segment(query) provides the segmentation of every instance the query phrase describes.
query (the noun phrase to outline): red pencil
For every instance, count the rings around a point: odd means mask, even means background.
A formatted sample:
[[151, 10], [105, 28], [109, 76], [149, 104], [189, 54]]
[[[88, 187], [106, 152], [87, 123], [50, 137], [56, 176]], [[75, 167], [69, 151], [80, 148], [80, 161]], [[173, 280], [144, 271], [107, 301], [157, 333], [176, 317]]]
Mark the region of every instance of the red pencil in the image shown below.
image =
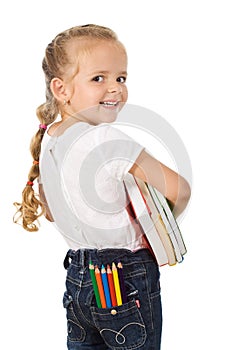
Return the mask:
[[117, 301], [116, 297], [114, 284], [112, 272], [110, 266], [111, 265], [107, 265], [107, 275], [109, 287], [111, 299], [112, 306], [117, 306]]
[[102, 280], [99, 268], [97, 267], [99, 266], [95, 266], [95, 272], [96, 280], [99, 292], [100, 299], [102, 308], [106, 308], [106, 302]]

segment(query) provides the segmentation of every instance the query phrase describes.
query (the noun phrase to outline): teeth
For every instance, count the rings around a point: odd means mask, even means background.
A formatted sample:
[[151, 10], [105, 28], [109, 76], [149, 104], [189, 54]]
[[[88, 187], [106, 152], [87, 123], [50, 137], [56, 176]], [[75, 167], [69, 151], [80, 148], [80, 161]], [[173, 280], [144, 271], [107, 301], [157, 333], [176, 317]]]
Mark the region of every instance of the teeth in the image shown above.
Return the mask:
[[112, 102], [108, 101], [110, 102], [102, 102], [100, 103], [106, 106], [116, 106], [117, 104], [117, 102]]

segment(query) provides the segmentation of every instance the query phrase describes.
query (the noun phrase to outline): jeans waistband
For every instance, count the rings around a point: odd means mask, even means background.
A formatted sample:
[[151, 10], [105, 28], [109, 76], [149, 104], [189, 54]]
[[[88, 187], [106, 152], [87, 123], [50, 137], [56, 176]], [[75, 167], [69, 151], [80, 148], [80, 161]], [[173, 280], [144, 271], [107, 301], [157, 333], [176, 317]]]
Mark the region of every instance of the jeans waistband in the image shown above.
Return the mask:
[[123, 263], [132, 262], [134, 263], [146, 261], [150, 261], [157, 262], [153, 256], [148, 249], [145, 248], [137, 250], [135, 253], [130, 250], [126, 249], [114, 249], [110, 248], [108, 249], [99, 250], [95, 249], [80, 249], [76, 251], [71, 249], [68, 251], [64, 260], [64, 268], [67, 269], [70, 265], [71, 261], [83, 267], [88, 266], [90, 261], [94, 264], [105, 264], [113, 262], [118, 260]]

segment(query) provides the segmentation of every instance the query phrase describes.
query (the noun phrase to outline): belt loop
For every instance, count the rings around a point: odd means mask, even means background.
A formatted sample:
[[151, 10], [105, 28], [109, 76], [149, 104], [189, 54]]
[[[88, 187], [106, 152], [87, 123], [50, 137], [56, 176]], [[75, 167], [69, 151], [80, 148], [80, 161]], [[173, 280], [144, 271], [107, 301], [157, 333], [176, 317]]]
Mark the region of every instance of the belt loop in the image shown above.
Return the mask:
[[80, 264], [84, 269], [85, 265], [85, 255], [86, 257], [85, 250], [84, 249], [80, 249], [80, 258], [79, 262], [80, 260]]
[[65, 269], [67, 270], [69, 268], [70, 264], [70, 258], [72, 259], [74, 255], [74, 252], [71, 248], [67, 253], [63, 263]]

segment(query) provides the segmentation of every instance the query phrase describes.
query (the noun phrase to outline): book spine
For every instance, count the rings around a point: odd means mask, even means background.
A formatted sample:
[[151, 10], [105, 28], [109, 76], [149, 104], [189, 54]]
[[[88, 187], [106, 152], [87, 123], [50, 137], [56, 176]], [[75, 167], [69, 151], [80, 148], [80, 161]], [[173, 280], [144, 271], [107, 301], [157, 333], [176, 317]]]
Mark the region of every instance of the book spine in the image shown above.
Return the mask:
[[169, 215], [166, 214], [166, 210], [168, 210], [168, 208], [165, 209], [157, 195], [157, 192], [155, 188], [154, 190], [154, 187], [150, 185], [146, 185], [148, 186], [148, 189], [153, 199], [156, 203], [159, 209], [161, 216], [163, 222], [169, 235], [173, 247], [177, 262], [179, 262], [179, 263], [183, 261], [183, 257], [179, 246], [178, 243], [177, 238], [171, 224], [169, 217], [171, 217], [172, 213]]
[[148, 209], [143, 198], [136, 181], [133, 175], [128, 173], [127, 180], [126, 178], [125, 184], [135, 215], [142, 228], [142, 229], [146, 236], [150, 244], [155, 256], [159, 266], [162, 266], [168, 264], [168, 258], [166, 252], [158, 234], [155, 228], [152, 220], [149, 214]]
[[163, 209], [164, 207], [165, 214], [167, 217], [167, 219], [170, 223], [171, 229], [173, 232], [176, 238], [181, 254], [184, 255], [187, 251], [182, 235], [176, 220], [166, 200], [162, 194], [154, 188], [153, 189], [154, 193], [162, 204]]

